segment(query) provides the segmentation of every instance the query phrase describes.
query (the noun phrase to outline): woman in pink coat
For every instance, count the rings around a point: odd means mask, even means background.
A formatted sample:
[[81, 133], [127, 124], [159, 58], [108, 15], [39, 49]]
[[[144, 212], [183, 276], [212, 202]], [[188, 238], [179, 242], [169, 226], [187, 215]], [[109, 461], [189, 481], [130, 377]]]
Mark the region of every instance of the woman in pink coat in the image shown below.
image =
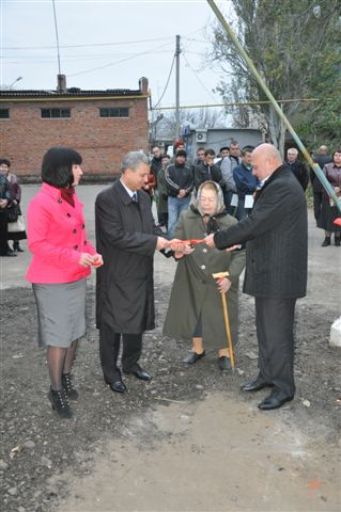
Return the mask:
[[29, 204], [27, 220], [28, 246], [32, 254], [32, 259], [27, 272], [26, 277], [32, 284], [38, 315], [39, 346], [47, 347], [47, 359], [51, 384], [48, 397], [53, 407], [61, 417], [70, 418], [72, 414], [67, 399], [78, 399], [78, 393], [72, 385], [71, 370], [75, 358], [78, 341], [86, 332], [85, 314], [86, 278], [90, 275], [92, 266], [99, 267], [104, 263], [102, 259], [86, 236], [82, 204], [75, 193], [75, 188], [83, 174], [80, 165], [83, 159], [77, 152], [68, 148], [56, 147], [48, 150], [43, 159], [42, 168], [42, 185], [39, 191]]

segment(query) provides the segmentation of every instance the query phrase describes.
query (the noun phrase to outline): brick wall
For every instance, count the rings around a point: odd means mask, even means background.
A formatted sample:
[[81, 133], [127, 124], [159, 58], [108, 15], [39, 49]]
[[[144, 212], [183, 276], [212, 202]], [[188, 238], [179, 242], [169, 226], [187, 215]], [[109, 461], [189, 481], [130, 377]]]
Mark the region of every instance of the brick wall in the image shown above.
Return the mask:
[[[10, 119], [0, 119], [0, 154], [2, 158], [7, 158], [11, 161], [13, 172], [21, 176], [40, 175], [42, 157], [47, 149], [55, 145], [63, 145], [71, 147], [79, 151], [83, 159], [82, 169], [87, 174], [117, 174], [122, 157], [127, 151], [140, 149], [147, 150], [148, 146], [148, 129], [147, 98], [138, 99], [98, 100], [92, 98], [88, 100], [35, 101], [15, 102], [9, 101], [1, 107], [10, 109]], [[129, 107], [129, 118], [99, 117], [99, 107]], [[41, 108], [71, 108], [71, 118], [41, 118]]]

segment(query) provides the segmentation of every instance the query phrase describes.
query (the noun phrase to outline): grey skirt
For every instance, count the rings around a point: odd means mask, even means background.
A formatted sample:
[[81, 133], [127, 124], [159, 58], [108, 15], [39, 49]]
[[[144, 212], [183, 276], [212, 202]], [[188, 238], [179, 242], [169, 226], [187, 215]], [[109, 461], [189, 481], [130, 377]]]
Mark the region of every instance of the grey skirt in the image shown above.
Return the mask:
[[71, 343], [84, 335], [86, 331], [85, 303], [86, 299], [86, 278], [81, 280], [69, 283], [53, 284], [33, 284], [32, 287], [37, 307], [38, 319], [38, 343], [40, 347], [52, 346], [64, 348], [70, 347]]

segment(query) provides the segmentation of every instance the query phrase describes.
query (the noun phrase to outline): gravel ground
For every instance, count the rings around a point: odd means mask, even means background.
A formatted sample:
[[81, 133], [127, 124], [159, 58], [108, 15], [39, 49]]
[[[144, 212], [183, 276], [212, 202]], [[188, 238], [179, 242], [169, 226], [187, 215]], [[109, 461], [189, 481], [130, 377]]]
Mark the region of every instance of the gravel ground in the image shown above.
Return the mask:
[[[254, 401], [255, 397], [245, 396], [238, 391], [240, 384], [256, 372], [257, 356], [253, 301], [244, 295], [241, 301], [241, 334], [237, 354], [237, 370], [234, 375], [221, 375], [216, 366], [216, 354], [211, 354], [195, 368], [187, 370], [181, 365], [181, 360], [187, 348], [181, 342], [161, 337], [161, 327], [169, 297], [169, 286], [159, 286], [156, 290], [157, 309], [160, 325], [155, 331], [146, 334], [142, 364], [155, 377], [150, 384], [141, 383], [130, 377], [126, 379], [129, 392], [124, 396], [114, 394], [104, 384], [98, 359], [98, 335], [94, 325], [94, 289], [89, 286], [88, 305], [89, 328], [87, 340], [82, 341], [74, 372], [75, 382], [80, 392], [80, 399], [73, 407], [75, 415], [72, 420], [60, 420], [56, 418], [46, 397], [49, 385], [44, 353], [36, 345], [36, 311], [31, 290], [23, 288], [9, 289], [2, 292], [2, 298], [1, 357], [1, 382], [2, 398], [1, 425], [2, 441], [1, 446], [0, 475], [2, 479], [1, 500], [4, 512], [39, 512], [52, 511], [66, 496], [69, 490], [61, 475], [71, 473], [76, 476], [89, 475], [98, 443], [106, 438], [123, 439], [134, 415], [154, 409], [160, 405], [183, 400], [195, 402], [204, 399], [207, 390], [214, 393], [229, 390], [230, 395], [241, 401]], [[325, 442], [330, 446], [337, 446], [337, 432], [340, 426], [341, 385], [338, 378], [337, 361], [338, 350], [328, 347], [329, 326], [338, 314], [337, 307], [298, 302], [296, 332], [298, 341], [296, 355], [296, 375], [297, 393], [295, 401], [278, 412], [290, 429], [290, 419], [294, 413], [296, 425], [307, 435], [316, 428], [324, 428]], [[148, 443], [148, 429], [143, 429], [143, 435]], [[289, 416], [284, 410], [292, 411]]]

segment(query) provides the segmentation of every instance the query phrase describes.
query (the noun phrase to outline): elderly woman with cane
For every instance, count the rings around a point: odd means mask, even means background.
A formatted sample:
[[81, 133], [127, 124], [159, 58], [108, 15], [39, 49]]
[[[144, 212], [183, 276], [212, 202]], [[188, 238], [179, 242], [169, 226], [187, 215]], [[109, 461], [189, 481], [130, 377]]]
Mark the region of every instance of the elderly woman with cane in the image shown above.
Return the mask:
[[[245, 250], [240, 250], [219, 252], [218, 250], [208, 248], [202, 240], [209, 234], [228, 227], [236, 223], [236, 219], [226, 213], [222, 191], [219, 185], [212, 181], [206, 181], [199, 188], [197, 197], [192, 203], [189, 209], [182, 213], [175, 231], [174, 236], [179, 242], [172, 241], [172, 246], [178, 263], [163, 331], [166, 336], [192, 340], [192, 349], [182, 362], [187, 365], [192, 365], [204, 357], [207, 349], [218, 351], [218, 367], [223, 371], [231, 369], [230, 354], [227, 345], [223, 312], [221, 302], [221, 294], [229, 293], [228, 310], [233, 343], [237, 343], [238, 329], [238, 290], [239, 276], [245, 265]], [[211, 274], [228, 271], [228, 277], [222, 277], [216, 280]]]
[[80, 165], [82, 161], [81, 156], [70, 148], [56, 147], [48, 150], [43, 159], [42, 168], [42, 186], [36, 196], [31, 200], [28, 210], [28, 244], [32, 257], [26, 276], [32, 284], [38, 315], [38, 324], [39, 346], [47, 348], [47, 361], [51, 383], [48, 397], [54, 410], [63, 418], [69, 418], [73, 415], [67, 400], [77, 400], [78, 394], [72, 383], [71, 371], [76, 354], [78, 340], [85, 334], [86, 328], [85, 314], [86, 278], [90, 275], [91, 267], [100, 267], [103, 263], [102, 257], [87, 239], [84, 222], [83, 205], [78, 199], [75, 189], [83, 173]]

